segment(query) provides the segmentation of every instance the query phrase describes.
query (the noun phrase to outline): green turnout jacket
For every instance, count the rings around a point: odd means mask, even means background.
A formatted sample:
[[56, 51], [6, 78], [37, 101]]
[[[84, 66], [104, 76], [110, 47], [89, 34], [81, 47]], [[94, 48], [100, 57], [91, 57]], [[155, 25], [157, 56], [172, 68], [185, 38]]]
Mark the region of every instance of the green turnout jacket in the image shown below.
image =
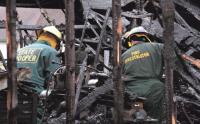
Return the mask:
[[50, 79], [51, 73], [53, 73], [58, 69], [60, 65], [55, 63], [52, 63], [52, 61], [54, 61], [58, 63], [60, 63], [60, 58], [56, 56], [59, 53], [54, 49], [45, 41], [38, 41], [28, 46], [22, 48], [17, 51], [17, 67], [20, 68], [27, 67], [31, 69], [32, 70], [32, 74], [30, 78], [25, 80], [26, 82], [30, 82], [36, 87], [35, 90], [37, 90], [39, 92], [43, 89], [45, 81]]
[[[123, 74], [126, 75], [125, 84], [125, 86], [130, 86], [135, 85], [138, 83], [139, 86], [141, 82], [149, 80], [157, 80], [161, 79], [162, 73], [163, 62], [162, 61], [162, 56], [163, 44], [157, 43], [141, 43], [136, 45], [135, 45], [130, 48], [125, 52], [122, 54], [123, 68]], [[132, 83], [134, 82], [135, 84]]]

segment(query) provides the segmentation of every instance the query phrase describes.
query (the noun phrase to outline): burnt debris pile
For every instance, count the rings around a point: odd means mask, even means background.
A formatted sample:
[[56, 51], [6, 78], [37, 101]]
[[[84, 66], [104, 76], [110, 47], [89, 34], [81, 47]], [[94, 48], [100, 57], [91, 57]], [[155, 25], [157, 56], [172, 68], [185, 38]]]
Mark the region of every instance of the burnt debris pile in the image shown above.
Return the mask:
[[[200, 20], [199, 12], [200, 8], [200, 2], [193, 0], [173, 0], [175, 7], [175, 17], [174, 24], [175, 28], [174, 32], [175, 46], [175, 50], [177, 54], [177, 58], [175, 62], [174, 77], [175, 100], [177, 105], [177, 115], [178, 121], [182, 124], [196, 124], [200, 122], [199, 116], [200, 104], [200, 68], [191, 61], [192, 58], [193, 60], [200, 59], [200, 36], [199, 32], [200, 30], [199, 26]], [[122, 13], [123, 31], [125, 32], [129, 30], [133, 27], [139, 25], [143, 26], [151, 33], [154, 38], [156, 42], [162, 42], [163, 25], [162, 24], [162, 12], [160, 6], [159, 0], [122, 0]], [[91, 9], [99, 14], [97, 15], [105, 15], [107, 9], [106, 8], [103, 3], [99, 3], [96, 1], [97, 3], [90, 3]], [[111, 18], [108, 18], [107, 26], [112, 30], [112, 25], [108, 22], [111, 22]], [[189, 56], [191, 59], [183, 60], [180, 56], [184, 55]], [[105, 33], [104, 37], [108, 37], [110, 31], [107, 29], [107, 33]], [[83, 8], [90, 8], [87, 6], [83, 6]], [[104, 40], [103, 43], [107, 43]], [[97, 4], [100, 6], [95, 6]], [[109, 101], [106, 102], [109, 103]]]

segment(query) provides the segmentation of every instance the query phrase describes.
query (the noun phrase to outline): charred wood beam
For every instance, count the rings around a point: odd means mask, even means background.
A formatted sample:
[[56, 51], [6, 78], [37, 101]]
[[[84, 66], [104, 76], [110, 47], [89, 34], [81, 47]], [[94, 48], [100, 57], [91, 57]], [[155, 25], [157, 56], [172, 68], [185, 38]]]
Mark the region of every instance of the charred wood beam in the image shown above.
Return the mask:
[[94, 103], [99, 96], [106, 93], [106, 92], [111, 91], [113, 87], [113, 83], [112, 80], [108, 79], [109, 80], [106, 80], [104, 84], [100, 87], [96, 88], [95, 89], [94, 91], [90, 93], [85, 97], [79, 101], [77, 110], [76, 115], [80, 114], [80, 112], [81, 112], [86, 109], [86, 108], [91, 106], [92, 104], [93, 103]]
[[180, 68], [176, 68], [176, 69], [183, 78], [189, 82], [187, 83], [200, 93], [200, 89], [199, 91], [200, 87], [199, 82], [196, 80], [195, 80], [181, 69]]
[[198, 101], [194, 102], [196, 101], [191, 101], [190, 99], [184, 98], [180, 96], [176, 96], [175, 99], [176, 97], [176, 101], [185, 103], [192, 104], [198, 107], [200, 107], [200, 103]]
[[96, 27], [95, 26], [90, 24], [90, 23], [87, 24], [92, 27], [90, 27], [90, 28], [96, 36], [98, 39], [100, 37], [96, 30], [95, 29]]
[[[86, 44], [87, 49], [93, 53], [95, 56], [96, 54], [96, 52], [90, 45]], [[93, 43], [97, 43], [97, 41], [95, 40], [84, 39], [83, 42], [85, 42], [88, 43], [86, 42]], [[80, 43], [82, 42], [78, 39], [76, 39], [78, 43], [82, 44]]]
[[190, 3], [188, 2], [190, 1], [184, 0], [173, 0], [175, 4], [176, 4], [183, 7], [189, 12], [198, 20], [200, 21], [200, 17], [199, 14], [200, 8], [196, 7], [198, 6], [193, 5]]
[[81, 48], [83, 44], [83, 39], [85, 35], [86, 27], [88, 23], [88, 16], [90, 11], [88, 11], [86, 17], [83, 30], [82, 31], [80, 42], [80, 46], [78, 50], [80, 51]]
[[181, 104], [181, 107], [186, 117], [190, 123], [190, 124], [194, 124], [188, 115], [185, 109], [183, 104]]
[[85, 73], [84, 73], [86, 69], [87, 64], [87, 60], [88, 56], [87, 54], [85, 58], [83, 61], [79, 74], [77, 80], [77, 84], [76, 82], [77, 86], [76, 89], [75, 102], [74, 109], [74, 113], [76, 113], [78, 102], [80, 94], [81, 88], [82, 88], [82, 84], [84, 79]]
[[123, 91], [124, 93], [124, 88], [122, 80], [122, 66], [121, 55], [122, 47], [121, 49], [122, 40], [121, 42], [122, 32], [122, 26], [121, 9], [121, 0], [112, 0], [112, 24], [113, 32], [112, 30], [113, 36], [113, 73], [113, 81], [114, 99], [114, 110], [113, 114], [114, 120], [114, 124], [122, 124], [123, 122], [123, 118], [124, 102], [124, 98]]
[[99, 42], [99, 40], [97, 39], [83, 39], [83, 42], [88, 43], [93, 43], [98, 44]]
[[136, 14], [132, 12], [126, 11], [128, 12], [122, 12], [122, 16], [123, 16], [131, 18], [141, 18], [150, 17], [153, 15], [150, 13], [141, 13], [143, 14], [139, 13], [141, 14]]
[[175, 12], [175, 18], [178, 23], [183, 27], [187, 29], [190, 33], [194, 33], [193, 29], [187, 24], [187, 23], [180, 15], [176, 10]]
[[200, 92], [200, 86], [199, 81], [194, 79], [195, 78], [190, 77], [192, 76], [190, 75], [185, 71], [187, 70], [184, 70], [185, 66], [187, 67], [188, 64], [186, 62], [184, 66], [183, 64], [183, 61], [181, 60], [177, 60], [175, 64], [175, 71], [177, 71], [182, 77], [182, 78], [186, 80], [191, 87], [195, 89], [199, 94]]
[[106, 28], [108, 20], [111, 10], [111, 8], [108, 8], [105, 16], [105, 21], [104, 19], [103, 25], [101, 29], [101, 32], [99, 40], [97, 47], [97, 52], [95, 53], [97, 53], [95, 57], [94, 63], [94, 67], [96, 67], [99, 61], [99, 56], [102, 44], [102, 42], [103, 42], [106, 31]]
[[[99, 40], [100, 35], [99, 37], [99, 35], [93, 26], [94, 25], [91, 25], [88, 19], [95, 19], [95, 20], [100, 27], [102, 27], [102, 25], [99, 25], [97, 17], [96, 12], [95, 12], [90, 9], [89, 9], [86, 15], [85, 24], [83, 25], [87, 25], [92, 27], [90, 28]], [[85, 29], [87, 28], [84, 28], [82, 32], [81, 40], [82, 42], [82, 38], [83, 40], [85, 33]]]
[[[200, 80], [200, 72], [190, 65], [187, 65], [188, 69], [188, 70], [192, 76], [196, 79]], [[198, 66], [196, 67], [200, 68], [200, 63], [198, 59], [197, 65], [194, 66]]]
[[[48, 25], [16, 25], [16, 29], [19, 30], [39, 30], [47, 26]], [[84, 25], [74, 25], [74, 28], [77, 29], [84, 29], [85, 27]], [[0, 23], [0, 29], [4, 29], [6, 27], [5, 24], [6, 23]], [[97, 26], [91, 25], [86, 25], [86, 29], [87, 28], [97, 28]], [[65, 29], [63, 25], [62, 27], [58, 25], [58, 29], [62, 31], [66, 30]]]
[[193, 54], [193, 53], [197, 51], [196, 49], [192, 48], [190, 49], [184, 53], [189, 56]]
[[66, 95], [66, 124], [75, 124], [75, 120], [74, 116], [75, 116], [74, 110], [75, 96], [75, 47], [74, 43], [75, 41], [74, 34], [75, 36], [74, 25], [74, 19], [75, 21], [74, 14], [74, 1], [72, 0], [65, 0], [65, 20], [66, 24], [65, 26], [66, 36], [65, 53], [65, 57], [66, 75], [65, 79]]
[[92, 10], [91, 9], [87, 18], [90, 19], [94, 19], [100, 28], [102, 28], [102, 26], [101, 22], [105, 22], [103, 21], [107, 18], [101, 14], [96, 12]]
[[[53, 0], [48, 1], [50, 0], [39, 0], [41, 5], [43, 6], [41, 7], [48, 8], [64, 8], [64, 6], [62, 2], [61, 1]], [[16, 6], [19, 7], [35, 8], [38, 8], [38, 6], [35, 1], [36, 0], [27, 0], [29, 1], [25, 0], [17, 0], [16, 2]], [[0, 2], [0, 6], [5, 6], [5, 0], [1, 0]]]
[[198, 44], [200, 38], [197, 36], [192, 36], [190, 37], [189, 37], [183, 40], [186, 45], [185, 47], [190, 48], [196, 49], [196, 53], [199, 49], [200, 50], [199, 46], [194, 44], [198, 43], [196, 44]]
[[88, 50], [91, 51], [95, 56], [96, 54], [96, 52], [90, 45], [86, 44]]
[[169, 124], [176, 124], [176, 116], [174, 98], [173, 79], [173, 71], [174, 61], [173, 61], [175, 56], [174, 47], [175, 47], [174, 38], [174, 5], [172, 1], [173, 0], [162, 0], [161, 3], [162, 12], [163, 18], [163, 22], [164, 30], [163, 34], [164, 46], [164, 54], [165, 72], [166, 76], [165, 83], [165, 90], [166, 108], [166, 122]]
[[[179, 13], [182, 15], [189, 25], [193, 27], [195, 29], [200, 30], [200, 28], [197, 26], [195, 26], [200, 24], [200, 18], [199, 13], [200, 9], [195, 5], [192, 4], [185, 0], [174, 0], [174, 2], [176, 6], [177, 9], [176, 10], [182, 13]], [[181, 9], [180, 11], [179, 9], [180, 9]]]
[[16, 49], [17, 51], [16, 42], [16, 0], [7, 0], [6, 3], [6, 24], [7, 44], [7, 52], [8, 60], [7, 64], [10, 66], [7, 66], [8, 75], [8, 80], [7, 85], [8, 83], [7, 101], [7, 110], [8, 124], [17, 124], [17, 108], [18, 104], [17, 91], [17, 85], [16, 68]]
[[194, 88], [190, 87], [188, 87], [187, 92], [189, 94], [196, 97], [197, 100], [200, 101], [200, 97], [198, 93], [196, 92]]
[[[95, 38], [92, 38], [88, 39], [83, 39], [83, 42], [86, 43], [98, 44], [99, 42], [99, 40]], [[112, 49], [112, 47], [108, 42], [107, 44], [104, 40], [103, 42], [103, 46], [104, 44], [105, 46], [101, 48], [104, 49], [104, 48], [107, 49]]]

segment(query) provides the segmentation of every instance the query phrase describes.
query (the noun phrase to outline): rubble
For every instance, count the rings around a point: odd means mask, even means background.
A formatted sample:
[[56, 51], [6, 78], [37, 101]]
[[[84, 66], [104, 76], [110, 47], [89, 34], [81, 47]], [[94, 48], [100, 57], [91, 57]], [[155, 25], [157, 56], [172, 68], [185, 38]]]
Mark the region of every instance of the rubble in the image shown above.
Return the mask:
[[[178, 120], [181, 124], [196, 123], [200, 122], [197, 114], [199, 110], [199, 98], [200, 94], [199, 80], [200, 82], [199, 76], [200, 72], [198, 66], [198, 60], [194, 62], [189, 63], [182, 59], [176, 62], [174, 77], [175, 92], [177, 99], [177, 103], [178, 111], [177, 109]], [[187, 0], [183, 1], [175, 0], [174, 1], [176, 7], [175, 16], [175, 21], [174, 23], [175, 27], [174, 36], [177, 46], [181, 52], [193, 57], [199, 59], [199, 53], [200, 51], [199, 46], [199, 42], [200, 38], [198, 32], [200, 31], [197, 26], [199, 22], [199, 15], [198, 11], [199, 9], [195, 3]], [[148, 6], [144, 7], [144, 13], [151, 13], [153, 16], [148, 17], [148, 14], [142, 16], [138, 16], [134, 13], [134, 9], [138, 8], [132, 8], [132, 11], [123, 11], [122, 16], [128, 20], [130, 24], [132, 23], [130, 18], [134, 19], [143, 17], [142, 18], [143, 21], [141, 25], [143, 25], [148, 31], [162, 42], [162, 36], [163, 28], [161, 20], [161, 14], [159, 4], [154, 1], [155, 6], [150, 6], [150, 0]], [[185, 88], [185, 91], [180, 91], [180, 86]], [[125, 30], [129, 30], [128, 26], [124, 26]], [[137, 4], [133, 0], [131, 4]], [[126, 4], [122, 9], [126, 8]], [[190, 98], [194, 96], [194, 99]], [[190, 112], [193, 115], [189, 115]], [[132, 13], [134, 16], [131, 17]], [[187, 97], [186, 90], [188, 95]]]

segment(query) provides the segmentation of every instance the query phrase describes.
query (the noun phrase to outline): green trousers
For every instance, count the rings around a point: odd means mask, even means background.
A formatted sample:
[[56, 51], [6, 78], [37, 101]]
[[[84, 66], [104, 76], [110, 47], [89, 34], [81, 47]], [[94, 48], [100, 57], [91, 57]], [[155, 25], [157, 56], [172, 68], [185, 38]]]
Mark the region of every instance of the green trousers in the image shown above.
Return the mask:
[[160, 119], [159, 120], [158, 124], [160, 124], [160, 123], [164, 117], [163, 105], [164, 97], [164, 85], [161, 81], [154, 79], [143, 80], [139, 79], [141, 80], [133, 81], [125, 83], [125, 87], [129, 92], [136, 93], [138, 96], [147, 98], [147, 99], [144, 104], [144, 108], [148, 115], [149, 116], [156, 119]]
[[[44, 124], [46, 123], [42, 122], [42, 117], [44, 112], [44, 108], [40, 103], [38, 100], [37, 107], [37, 124]], [[33, 92], [37, 93], [39, 97], [40, 93], [45, 89], [42, 87], [38, 87], [40, 86], [36, 87], [29, 87], [32, 91]]]
[[[42, 86], [32, 84], [29, 82], [25, 82], [23, 83], [24, 85], [20, 87], [25, 90], [27, 92], [33, 93], [37, 94], [38, 97], [40, 94], [44, 89]], [[38, 100], [37, 107], [37, 124], [45, 124], [43, 123], [42, 122], [42, 117], [44, 112], [44, 108], [39, 102]]]

